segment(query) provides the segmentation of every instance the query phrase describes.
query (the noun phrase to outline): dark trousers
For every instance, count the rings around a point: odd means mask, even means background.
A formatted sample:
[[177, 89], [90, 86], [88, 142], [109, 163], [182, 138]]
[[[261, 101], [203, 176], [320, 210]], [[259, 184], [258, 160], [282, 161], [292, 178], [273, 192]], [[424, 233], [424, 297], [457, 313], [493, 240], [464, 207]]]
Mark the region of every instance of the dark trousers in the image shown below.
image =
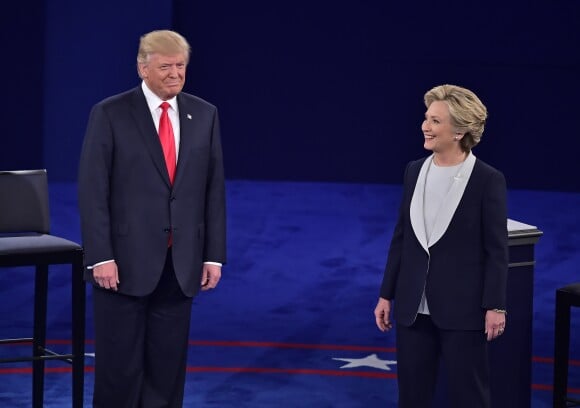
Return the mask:
[[448, 393], [451, 406], [458, 408], [490, 408], [489, 369], [487, 351], [487, 341], [483, 331], [466, 331], [442, 330], [436, 327], [428, 315], [419, 314], [414, 324], [408, 328], [397, 324], [396, 330], [399, 401], [399, 408], [431, 408], [436, 387], [440, 361], [442, 361], [447, 377]]
[[185, 296], [181, 290], [176, 279], [169, 250], [161, 279], [153, 293], [144, 297], [133, 297], [94, 287], [93, 293], [95, 334], [95, 378], [93, 404], [94, 408], [175, 408], [182, 407], [184, 390], [192, 299]]

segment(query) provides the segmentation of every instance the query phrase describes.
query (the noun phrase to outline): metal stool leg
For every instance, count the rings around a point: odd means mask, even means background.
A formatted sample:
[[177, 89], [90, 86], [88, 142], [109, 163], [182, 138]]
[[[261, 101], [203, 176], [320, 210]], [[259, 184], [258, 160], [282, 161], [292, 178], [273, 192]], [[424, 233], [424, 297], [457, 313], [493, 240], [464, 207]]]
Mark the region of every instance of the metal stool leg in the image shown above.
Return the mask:
[[83, 408], [84, 380], [84, 370], [85, 346], [84, 342], [85, 336], [85, 314], [86, 288], [83, 279], [83, 262], [82, 253], [79, 253], [79, 258], [72, 266], [72, 324], [73, 338], [72, 351], [74, 356], [72, 364], [73, 376], [73, 408]]
[[554, 376], [553, 399], [553, 408], [564, 408], [568, 406], [567, 398], [568, 374], [569, 370], [568, 366], [570, 338], [570, 325], [571, 307], [567, 297], [570, 295], [560, 290], [556, 290], [556, 305], [554, 351]]
[[34, 317], [33, 340], [33, 408], [43, 408], [44, 384], [44, 371], [45, 365], [43, 357], [45, 355], [46, 331], [46, 316], [47, 302], [48, 280], [48, 265], [37, 265], [35, 274], [34, 303]]

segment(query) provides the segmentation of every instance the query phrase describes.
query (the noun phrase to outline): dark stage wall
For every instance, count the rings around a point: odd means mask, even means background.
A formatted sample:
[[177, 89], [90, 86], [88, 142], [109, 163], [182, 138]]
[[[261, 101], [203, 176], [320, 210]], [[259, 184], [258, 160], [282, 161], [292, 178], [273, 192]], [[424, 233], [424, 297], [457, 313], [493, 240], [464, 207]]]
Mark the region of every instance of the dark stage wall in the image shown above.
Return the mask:
[[[475, 5], [428, 2], [345, 1], [323, 2], [296, 0], [289, 2], [212, 0], [207, 2], [176, 0], [160, 7], [152, 1], [75, 3], [62, 0], [44, 1], [33, 12], [28, 3], [17, 6], [21, 21], [7, 21], [9, 29], [21, 32], [24, 26], [33, 41], [12, 35], [9, 50], [16, 63], [1, 64], [7, 91], [2, 104], [10, 103], [10, 109], [2, 109], [3, 123], [15, 112], [22, 119], [8, 125], [9, 134], [1, 139], [0, 168], [47, 167], [53, 179], [74, 180], [83, 133], [90, 107], [99, 99], [139, 84], [134, 64], [139, 35], [152, 29], [172, 27], [189, 38], [193, 51], [186, 90], [207, 99], [220, 108], [228, 178], [286, 180], [400, 183], [406, 161], [424, 155], [420, 126], [424, 110], [422, 94], [436, 84], [453, 83], [473, 89], [487, 105], [491, 115], [481, 144], [474, 153], [505, 172], [510, 188], [580, 191], [577, 176], [580, 132], [577, 126], [580, 86], [580, 2], [572, 0], [511, 2], [492, 1]], [[59, 116], [65, 108], [70, 120], [63, 124]], [[17, 108], [8, 99], [14, 95]]]
[[28, 4], [23, 3], [12, 5], [3, 4], [0, 9], [0, 40], [2, 44], [2, 56], [0, 64], [1, 89], [0, 108], [0, 170], [39, 167], [42, 163], [42, 154], [44, 143], [42, 122], [44, 114], [43, 100], [44, 86], [42, 68], [44, 61], [44, 44], [41, 38], [45, 28], [45, 11], [43, 2]]

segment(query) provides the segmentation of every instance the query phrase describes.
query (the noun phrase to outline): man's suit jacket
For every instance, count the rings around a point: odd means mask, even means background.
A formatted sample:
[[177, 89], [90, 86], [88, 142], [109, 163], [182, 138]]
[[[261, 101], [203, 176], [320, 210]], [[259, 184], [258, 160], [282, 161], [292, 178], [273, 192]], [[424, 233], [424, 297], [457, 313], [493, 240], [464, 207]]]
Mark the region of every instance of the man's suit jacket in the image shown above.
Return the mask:
[[[181, 288], [187, 296], [193, 296], [199, 291], [203, 261], [225, 262], [225, 195], [222, 153], [217, 108], [201, 99], [182, 92], [177, 97], [180, 122], [180, 145], [174, 185], [170, 183], [158, 134], [141, 86], [97, 103], [91, 111], [80, 160], [78, 191], [85, 262], [87, 266], [113, 259], [117, 262], [120, 283], [118, 292], [141, 297], [153, 291], [161, 275], [168, 248], [168, 238], [171, 231], [173, 264]], [[92, 273], [87, 269], [85, 278], [92, 281]]]
[[432, 235], [436, 235], [435, 242], [427, 243], [424, 234], [424, 223], [422, 211], [423, 197], [420, 183], [424, 183], [425, 170], [433, 156], [408, 163], [405, 173], [402, 200], [388, 255], [380, 296], [394, 301], [394, 317], [398, 324], [409, 326], [414, 324], [424, 289], [433, 322], [442, 329], [459, 330], [479, 330], [484, 328], [484, 318], [486, 310], [497, 308], [504, 309], [508, 266], [506, 190], [505, 178], [500, 172], [476, 158], [471, 154], [465, 162], [472, 161], [468, 174], [458, 174], [440, 211], [443, 220], [438, 219]]

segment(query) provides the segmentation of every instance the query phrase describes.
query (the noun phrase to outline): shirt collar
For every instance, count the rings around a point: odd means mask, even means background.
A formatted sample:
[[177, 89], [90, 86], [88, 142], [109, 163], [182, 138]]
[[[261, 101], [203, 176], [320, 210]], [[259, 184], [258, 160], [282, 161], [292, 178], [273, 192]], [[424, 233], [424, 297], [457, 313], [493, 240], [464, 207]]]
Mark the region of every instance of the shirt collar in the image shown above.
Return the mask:
[[[151, 112], [155, 112], [159, 107], [163, 101], [163, 100], [150, 90], [143, 80], [141, 86], [146, 99], [146, 101]], [[167, 101], [175, 112], [177, 112], [177, 101], [175, 96]]]

